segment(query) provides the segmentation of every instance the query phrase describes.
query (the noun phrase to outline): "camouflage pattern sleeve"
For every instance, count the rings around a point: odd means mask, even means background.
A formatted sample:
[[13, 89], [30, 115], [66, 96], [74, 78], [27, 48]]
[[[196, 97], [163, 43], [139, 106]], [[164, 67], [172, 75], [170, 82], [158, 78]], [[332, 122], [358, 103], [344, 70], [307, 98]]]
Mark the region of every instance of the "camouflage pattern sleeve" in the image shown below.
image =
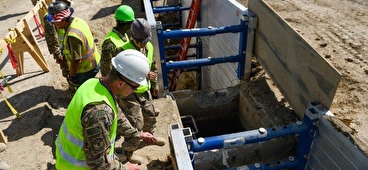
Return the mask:
[[110, 128], [112, 124], [114, 114], [111, 107], [103, 102], [101, 103], [96, 103], [87, 105], [84, 110], [82, 117], [82, 122], [84, 142], [84, 150], [86, 158], [86, 162], [91, 169], [102, 170], [125, 170], [128, 168], [117, 160], [119, 159], [114, 159], [108, 156], [111, 148], [109, 137]]
[[155, 56], [153, 56], [153, 60], [150, 70], [151, 71], [155, 73], [156, 73], [156, 79], [152, 80], [150, 80], [151, 86], [151, 88], [159, 88], [155, 86], [157, 86], [157, 80], [158, 72], [155, 60]]
[[110, 72], [112, 68], [111, 65], [111, 61], [112, 57], [114, 57], [116, 50], [115, 51], [115, 46], [111, 40], [109, 39], [106, 39], [102, 45], [101, 54], [100, 66], [101, 74], [102, 77], [106, 77]]
[[49, 53], [53, 55], [54, 59], [59, 60], [57, 59], [61, 59], [62, 55], [61, 56], [60, 46], [58, 41], [58, 37], [56, 29], [54, 25], [50, 22], [49, 23], [45, 17], [44, 21], [45, 21], [44, 27], [45, 31], [45, 38], [49, 52]]
[[118, 108], [119, 111], [118, 116], [118, 121], [117, 134], [118, 134], [123, 137], [133, 137], [139, 139], [141, 135], [141, 132], [137, 129], [133, 127], [129, 121], [121, 111], [121, 110], [122, 109]]

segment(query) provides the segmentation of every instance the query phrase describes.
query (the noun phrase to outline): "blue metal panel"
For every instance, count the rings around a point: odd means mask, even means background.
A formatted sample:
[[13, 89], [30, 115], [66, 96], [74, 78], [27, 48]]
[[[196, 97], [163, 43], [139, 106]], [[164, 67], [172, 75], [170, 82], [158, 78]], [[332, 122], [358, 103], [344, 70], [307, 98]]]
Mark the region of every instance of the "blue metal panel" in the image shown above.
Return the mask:
[[225, 169], [228, 170], [272, 170], [289, 169], [296, 169], [299, 165], [299, 164], [298, 160], [283, 159], [278, 161], [265, 163], [258, 163], [247, 165], [245, 165], [240, 167]]
[[187, 60], [172, 62], [166, 62], [166, 67], [169, 71], [170, 70], [174, 68], [188, 68], [202, 66], [218, 64], [218, 63], [233, 62], [239, 61], [239, 56], [228, 56], [230, 57], [225, 57], [219, 58], [221, 57], [215, 58], [204, 58], [192, 60]]
[[[161, 27], [157, 26], [157, 34], [159, 43], [160, 56], [160, 60], [162, 69], [162, 73], [164, 89], [168, 89], [168, 81], [166, 73], [173, 68], [183, 68], [203, 66], [210, 65], [227, 62], [237, 62], [238, 66], [237, 68], [238, 74], [234, 74], [234, 70], [231, 75], [237, 76], [241, 79], [244, 69], [244, 64], [245, 58], [244, 60], [245, 55], [242, 53], [235, 57], [231, 56], [229, 57], [217, 56], [211, 60], [205, 59], [196, 59], [199, 61], [178, 61], [166, 62], [165, 49], [163, 41], [166, 39], [181, 38], [190, 37], [209, 36], [214, 35], [218, 36], [219, 34], [230, 33], [246, 33], [247, 28], [245, 22], [241, 21], [238, 25], [234, 25], [218, 27], [212, 28], [214, 27], [202, 28], [189, 29], [173, 30], [168, 30], [164, 31]], [[241, 36], [242, 38], [247, 37], [245, 36]], [[243, 56], [243, 59], [238, 58]], [[243, 43], [239, 43], [242, 45], [243, 47]], [[222, 73], [218, 75], [223, 75]]]
[[245, 27], [245, 25], [240, 25], [240, 23], [236, 24], [238, 25], [222, 26], [220, 27], [204, 28], [185, 29], [177, 30], [164, 31], [163, 34], [164, 38], [167, 39], [179, 38], [192, 37], [204, 36], [208, 36], [226, 33], [233, 33], [242, 32]]
[[302, 122], [298, 122], [296, 123], [292, 123], [286, 126], [277, 127], [273, 128], [266, 128], [268, 129], [261, 128], [257, 130], [251, 130], [243, 132], [228, 134], [210, 137], [199, 139], [194, 140], [189, 144], [191, 144], [190, 151], [197, 152], [208, 150], [224, 148], [229, 148], [238, 146], [242, 146], [246, 144], [260, 142], [272, 139], [273, 138], [289, 135], [293, 135], [308, 132], [308, 127], [306, 123]]
[[168, 12], [172, 12], [185, 10], [189, 10], [191, 8], [187, 7], [173, 6], [168, 6], [166, 7], [154, 7], [153, 10], [154, 13]]

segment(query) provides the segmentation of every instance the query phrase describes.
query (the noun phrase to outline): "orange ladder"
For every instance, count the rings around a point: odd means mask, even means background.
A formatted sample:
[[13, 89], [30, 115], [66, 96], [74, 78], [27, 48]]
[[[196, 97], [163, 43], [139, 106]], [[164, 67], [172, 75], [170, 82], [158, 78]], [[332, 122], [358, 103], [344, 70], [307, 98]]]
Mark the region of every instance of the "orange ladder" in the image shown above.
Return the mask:
[[[189, 12], [188, 17], [186, 24], [186, 29], [190, 29], [194, 28], [199, 12], [201, 5], [201, 0], [192, 0], [192, 1]], [[186, 60], [188, 49], [191, 39], [191, 37], [186, 37], [184, 38], [183, 38], [180, 44], [181, 48], [179, 50], [178, 55], [178, 59], [179, 61], [184, 60]], [[171, 82], [170, 89], [170, 91], [175, 91], [179, 78], [181, 70], [182, 69], [175, 69], [173, 78]]]

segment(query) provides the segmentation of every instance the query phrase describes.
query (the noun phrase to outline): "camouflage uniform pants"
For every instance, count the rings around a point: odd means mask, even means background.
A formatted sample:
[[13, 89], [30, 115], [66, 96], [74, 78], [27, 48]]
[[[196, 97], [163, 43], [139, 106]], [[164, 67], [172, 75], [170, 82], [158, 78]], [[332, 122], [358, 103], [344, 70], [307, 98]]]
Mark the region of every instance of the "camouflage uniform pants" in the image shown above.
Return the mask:
[[61, 60], [59, 59], [63, 58], [63, 60], [60, 64], [60, 68], [62, 71], [62, 73], [63, 77], [67, 77], [67, 76], [69, 72], [69, 68], [66, 61], [65, 57], [62, 56], [60, 46], [56, 29], [54, 25], [50, 22], [46, 21], [47, 20], [45, 16], [44, 20], [45, 20], [44, 26], [45, 32], [45, 38], [50, 54], [52, 54], [55, 60]]
[[67, 64], [67, 60], [65, 58], [65, 56], [61, 63], [59, 63], [60, 67], [60, 68], [62, 72], [63, 77], [67, 78], [66, 77], [68, 76], [69, 72], [69, 68]]
[[[134, 127], [140, 131], [154, 133], [156, 125], [156, 117], [158, 116], [158, 112], [155, 111], [152, 98], [150, 91], [142, 93], [133, 93], [128, 96], [124, 98], [120, 97], [118, 98], [118, 102], [119, 106], [124, 114], [131, 124]], [[127, 152], [133, 152], [138, 148], [140, 140], [139, 138], [131, 137], [125, 137], [122, 146], [123, 150]]]

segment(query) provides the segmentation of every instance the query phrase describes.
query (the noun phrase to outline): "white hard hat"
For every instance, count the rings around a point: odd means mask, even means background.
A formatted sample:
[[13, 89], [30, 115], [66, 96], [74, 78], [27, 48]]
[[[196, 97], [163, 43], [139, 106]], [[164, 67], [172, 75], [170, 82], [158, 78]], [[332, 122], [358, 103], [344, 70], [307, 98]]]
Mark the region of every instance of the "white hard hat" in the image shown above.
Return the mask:
[[147, 57], [137, 50], [129, 49], [119, 53], [118, 55], [112, 58], [112, 64], [115, 69], [122, 75], [128, 79], [138, 84], [142, 85], [146, 85], [148, 83], [147, 82], [146, 78], [150, 70], [149, 68], [148, 61]]

